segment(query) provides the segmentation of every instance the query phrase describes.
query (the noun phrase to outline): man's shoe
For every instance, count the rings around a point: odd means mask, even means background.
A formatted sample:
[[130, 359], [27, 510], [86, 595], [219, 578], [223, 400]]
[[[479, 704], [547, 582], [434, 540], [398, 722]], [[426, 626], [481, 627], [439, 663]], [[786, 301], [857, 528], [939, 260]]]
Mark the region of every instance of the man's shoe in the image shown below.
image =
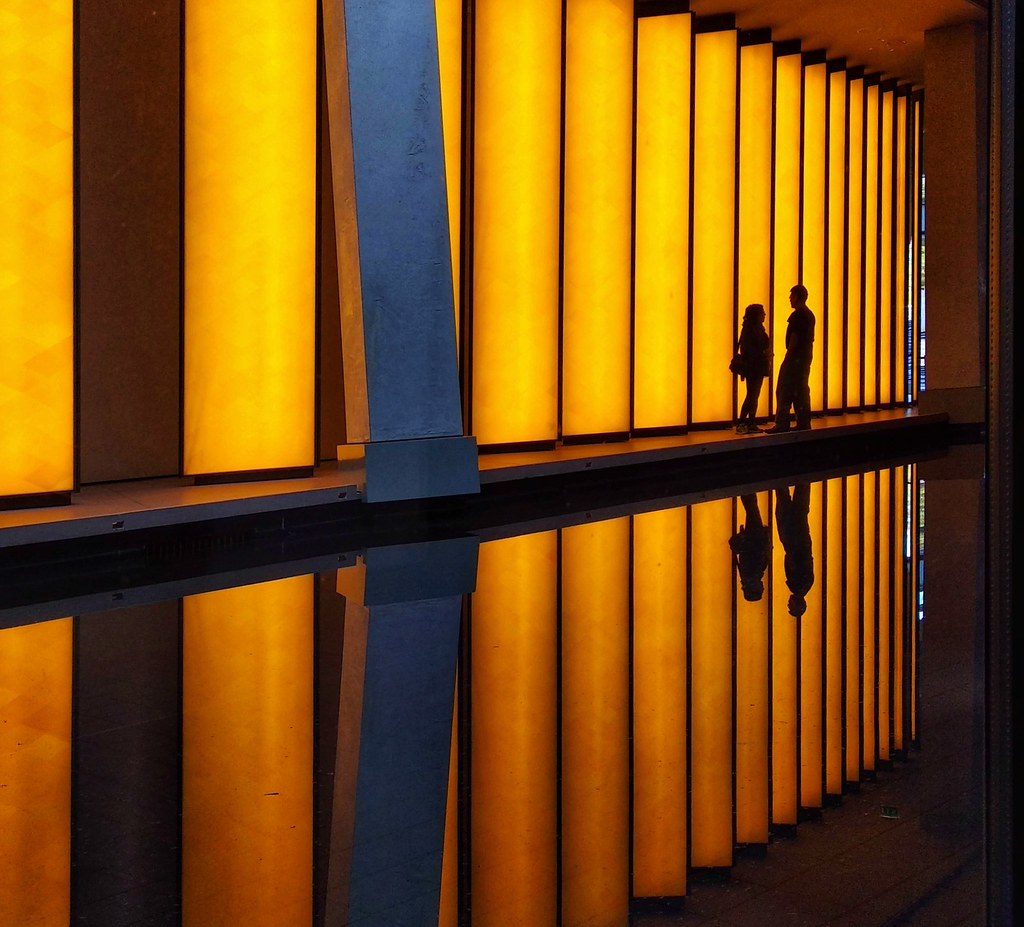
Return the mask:
[[774, 434], [785, 433], [791, 430], [790, 428], [786, 427], [785, 428], [774, 425], [769, 428], [764, 430], [763, 434]]

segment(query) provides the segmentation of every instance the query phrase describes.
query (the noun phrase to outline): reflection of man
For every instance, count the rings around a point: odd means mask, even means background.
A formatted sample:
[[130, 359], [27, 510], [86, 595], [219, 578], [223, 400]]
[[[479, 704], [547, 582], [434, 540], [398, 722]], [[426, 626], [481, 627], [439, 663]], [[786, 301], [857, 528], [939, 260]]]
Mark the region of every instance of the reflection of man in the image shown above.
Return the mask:
[[790, 614], [798, 618], [807, 610], [806, 596], [813, 585], [814, 577], [811, 536], [808, 521], [810, 498], [810, 484], [802, 483], [795, 486], [791, 497], [788, 487], [776, 491], [776, 514], [778, 534], [784, 549], [784, 566], [787, 585], [790, 589], [789, 608]]
[[768, 433], [787, 431], [790, 427], [790, 407], [795, 411], [797, 430], [810, 429], [810, 401], [809, 380], [813, 349], [815, 325], [815, 317], [807, 306], [808, 290], [801, 284], [797, 284], [790, 290], [790, 303], [793, 309], [788, 319], [786, 335], [786, 353], [779, 372], [776, 394], [777, 406], [775, 423]]
[[730, 547], [734, 553], [744, 599], [751, 602], [760, 601], [764, 591], [763, 577], [769, 561], [770, 537], [769, 529], [763, 524], [755, 495], [743, 495], [741, 499], [745, 512], [745, 524], [730, 540]]

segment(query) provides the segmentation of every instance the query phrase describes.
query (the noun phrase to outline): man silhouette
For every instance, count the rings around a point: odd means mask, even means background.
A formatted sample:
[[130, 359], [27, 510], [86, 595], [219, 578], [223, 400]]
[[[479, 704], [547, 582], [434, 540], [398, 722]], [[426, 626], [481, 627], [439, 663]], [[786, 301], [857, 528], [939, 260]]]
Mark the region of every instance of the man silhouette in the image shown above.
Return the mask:
[[797, 431], [810, 429], [810, 403], [809, 378], [813, 348], [815, 324], [815, 316], [807, 306], [808, 291], [801, 283], [791, 288], [789, 299], [793, 310], [789, 317], [786, 334], [786, 354], [780, 369], [777, 387], [777, 407], [775, 423], [768, 433], [784, 432], [790, 430], [790, 407], [795, 411]]
[[790, 614], [799, 619], [807, 609], [806, 596], [814, 583], [814, 573], [811, 534], [808, 520], [810, 503], [810, 483], [800, 483], [795, 486], [791, 497], [788, 487], [776, 491], [776, 518], [778, 534], [784, 549], [784, 567], [787, 585], [791, 593], [788, 604]]
[[745, 525], [734, 534], [729, 542], [734, 555], [744, 599], [749, 602], [761, 601], [764, 590], [763, 577], [768, 565], [770, 554], [770, 532], [762, 520], [756, 496], [751, 494], [740, 497], [745, 511]]

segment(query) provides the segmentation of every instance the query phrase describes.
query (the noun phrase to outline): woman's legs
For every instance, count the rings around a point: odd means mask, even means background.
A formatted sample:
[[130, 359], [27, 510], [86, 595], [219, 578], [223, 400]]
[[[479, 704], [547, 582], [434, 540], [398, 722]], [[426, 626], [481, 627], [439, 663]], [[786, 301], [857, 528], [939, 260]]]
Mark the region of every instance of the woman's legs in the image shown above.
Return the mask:
[[764, 377], [748, 377], [746, 380], [746, 396], [742, 405], [740, 415], [740, 423], [745, 422], [752, 426], [756, 424], [757, 408], [760, 394], [764, 380]]

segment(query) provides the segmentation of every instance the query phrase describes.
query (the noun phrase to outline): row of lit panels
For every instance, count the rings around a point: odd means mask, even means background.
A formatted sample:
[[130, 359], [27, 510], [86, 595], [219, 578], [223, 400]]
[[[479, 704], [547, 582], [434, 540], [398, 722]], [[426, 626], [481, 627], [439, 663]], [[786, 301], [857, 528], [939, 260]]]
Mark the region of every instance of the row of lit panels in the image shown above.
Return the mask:
[[[561, 5], [532, 0], [511, 7], [496, 0], [474, 0], [472, 34], [462, 35], [461, 2], [449, 0], [439, 26], [454, 267], [461, 267], [462, 354], [472, 432], [484, 447], [731, 422], [740, 399], [728, 371], [744, 306], [761, 302], [768, 312], [777, 372], [784, 353], [789, 288], [802, 280], [819, 323], [811, 382], [813, 408], [833, 411], [907, 402], [913, 324], [917, 321], [919, 177], [920, 95], [832, 61], [682, 13], [634, 17], [633, 3], [568, 0], [563, 21]], [[772, 410], [771, 389], [763, 393], [761, 415]]]

